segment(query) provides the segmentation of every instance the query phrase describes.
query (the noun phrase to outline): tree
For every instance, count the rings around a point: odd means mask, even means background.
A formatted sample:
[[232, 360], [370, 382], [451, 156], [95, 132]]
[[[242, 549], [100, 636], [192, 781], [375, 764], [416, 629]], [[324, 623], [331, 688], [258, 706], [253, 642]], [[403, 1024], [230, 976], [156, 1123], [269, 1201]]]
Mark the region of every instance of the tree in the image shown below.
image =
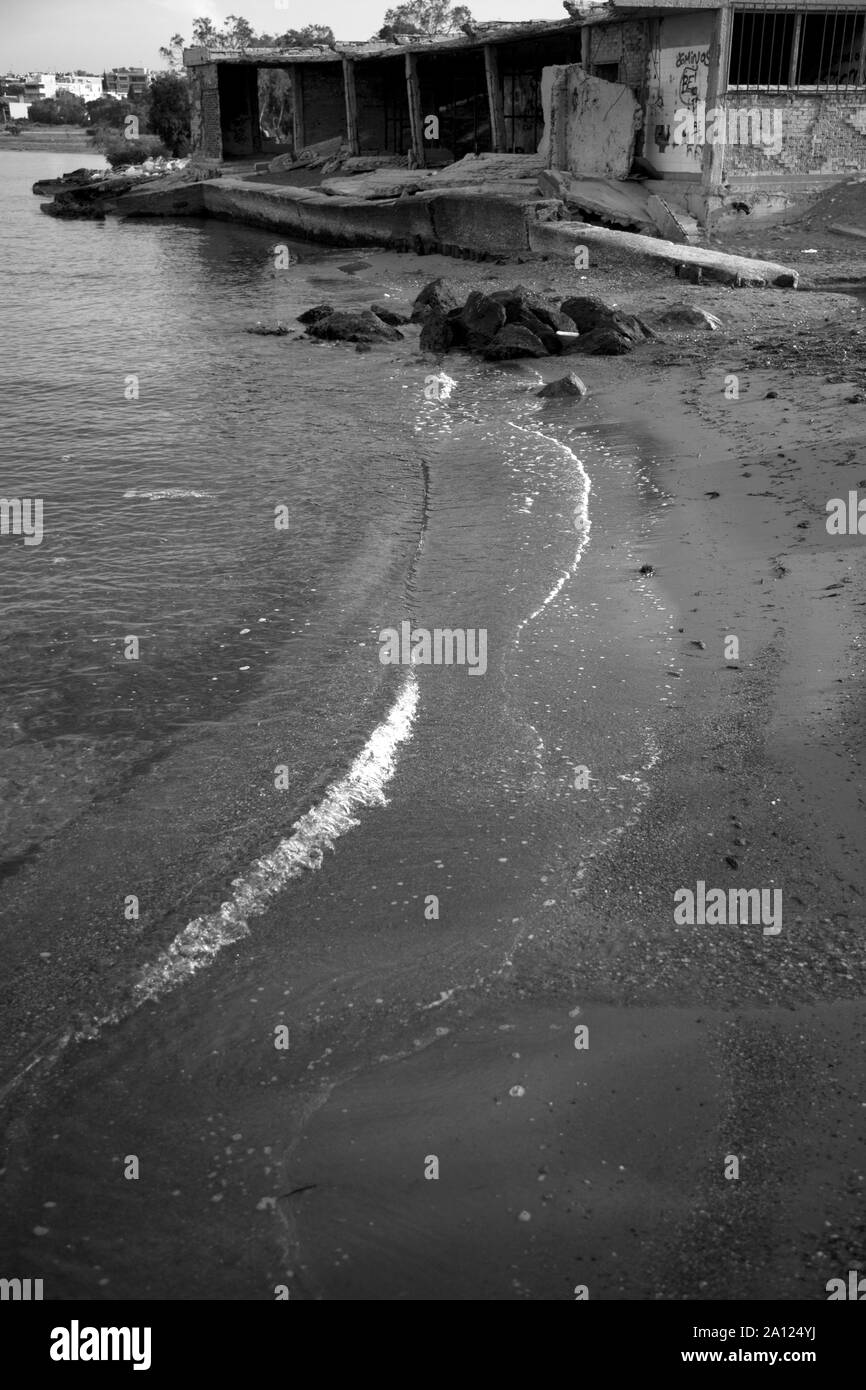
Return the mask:
[[160, 57], [167, 61], [171, 70], [177, 70], [183, 67], [183, 50], [186, 45], [183, 36], [176, 33], [170, 40], [169, 45], [160, 47], [159, 51]]
[[140, 119], [143, 115], [139, 107], [127, 100], [118, 100], [110, 95], [92, 100], [86, 103], [89, 125], [113, 129], [124, 129], [126, 117], [131, 114], [139, 115]]
[[184, 77], [174, 71], [154, 75], [151, 80], [148, 92], [148, 123], [152, 132], [160, 137], [165, 145], [174, 157], [187, 155], [190, 144], [190, 106], [189, 87]]
[[465, 24], [470, 24], [474, 21], [468, 7], [461, 5], [452, 6], [448, 0], [410, 0], [386, 11], [382, 28], [376, 37], [388, 37], [399, 34], [420, 34], [428, 36], [453, 34], [459, 32]]
[[[255, 40], [255, 31], [246, 18], [228, 15], [223, 28], [219, 29], [209, 17], [203, 16], [194, 19], [192, 29], [192, 46], [240, 51], [252, 46]], [[187, 45], [182, 35], [176, 33], [171, 39], [168, 46], [160, 47], [159, 53], [174, 72], [183, 66], [183, 50]]]
[[335, 36], [329, 26], [317, 25], [309, 25], [300, 30], [289, 30], [280, 35], [261, 34], [249, 46], [255, 48], [263, 47], [302, 48], [320, 45], [332, 47], [336, 44]]
[[329, 26], [317, 25], [309, 25], [300, 30], [290, 30], [278, 40], [283, 47], [308, 47], [318, 45], [333, 47], [336, 42], [333, 32]]
[[[304, 48], [320, 45], [334, 48], [336, 41], [332, 29], [327, 25], [310, 24], [299, 30], [292, 29], [279, 36], [264, 34], [257, 36], [248, 21], [242, 17], [229, 15], [222, 30], [218, 28], [209, 17], [199, 17], [193, 21], [192, 46], [239, 51], [251, 48], [271, 47]], [[183, 68], [183, 50], [187, 45], [183, 35], [175, 34], [166, 46], [160, 47], [159, 54], [175, 73]]]
[[28, 111], [28, 120], [34, 123], [57, 125], [88, 125], [86, 105], [82, 98], [61, 90], [56, 97], [33, 102]]

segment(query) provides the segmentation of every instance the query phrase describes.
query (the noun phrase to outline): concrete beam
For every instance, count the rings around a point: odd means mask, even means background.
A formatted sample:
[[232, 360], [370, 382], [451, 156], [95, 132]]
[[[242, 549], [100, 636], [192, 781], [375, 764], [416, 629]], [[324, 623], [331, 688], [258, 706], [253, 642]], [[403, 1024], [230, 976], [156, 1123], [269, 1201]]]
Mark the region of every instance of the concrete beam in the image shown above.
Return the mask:
[[698, 246], [676, 244], [669, 241], [577, 222], [537, 223], [529, 225], [529, 245], [538, 254], [554, 255], [573, 262], [575, 247], [598, 245], [605, 249], [668, 262], [673, 265], [694, 264], [741, 276], [744, 284], [797, 288], [799, 276], [797, 271], [781, 264], [717, 252]]

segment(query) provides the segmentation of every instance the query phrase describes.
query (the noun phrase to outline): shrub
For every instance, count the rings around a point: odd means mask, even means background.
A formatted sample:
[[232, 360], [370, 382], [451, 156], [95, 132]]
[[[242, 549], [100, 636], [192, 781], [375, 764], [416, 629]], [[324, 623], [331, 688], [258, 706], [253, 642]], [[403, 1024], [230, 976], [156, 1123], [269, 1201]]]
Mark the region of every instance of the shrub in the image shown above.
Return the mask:
[[99, 143], [107, 161], [113, 169], [130, 165], [140, 165], [150, 158], [167, 155], [168, 151], [157, 136], [145, 135], [134, 141], [127, 140], [123, 137], [109, 131], [104, 134], [103, 138]]
[[86, 125], [88, 120], [85, 102], [82, 98], [61, 90], [55, 98], [49, 98], [35, 101], [30, 106], [27, 119], [32, 123], [56, 125], [70, 124], [75, 125]]

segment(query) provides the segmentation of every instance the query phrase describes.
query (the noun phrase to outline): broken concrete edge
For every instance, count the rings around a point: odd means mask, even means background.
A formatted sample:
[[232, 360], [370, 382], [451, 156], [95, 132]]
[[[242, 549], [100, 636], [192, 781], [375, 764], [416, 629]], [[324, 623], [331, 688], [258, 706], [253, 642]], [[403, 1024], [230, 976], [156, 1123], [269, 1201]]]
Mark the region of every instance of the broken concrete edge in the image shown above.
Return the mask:
[[110, 210], [129, 216], [208, 216], [260, 226], [313, 242], [332, 245], [384, 246], [390, 249], [478, 258], [531, 253], [574, 261], [575, 247], [595, 244], [677, 264], [692, 264], [715, 268], [746, 284], [797, 288], [799, 273], [790, 267], [584, 223], [558, 220], [565, 208], [558, 200], [495, 196], [476, 190], [425, 192], [409, 198], [375, 201], [329, 197], [314, 189], [251, 184], [239, 178], [227, 177], [167, 188], [155, 183], [117, 198]]
[[479, 258], [529, 252], [528, 228], [533, 219], [560, 216], [563, 208], [555, 200], [493, 197], [477, 192], [453, 191], [421, 194], [411, 198], [375, 202], [324, 196], [315, 189], [250, 184], [238, 178], [229, 177], [163, 190], [154, 185], [117, 200], [116, 211], [129, 217], [202, 215], [257, 225], [298, 238], [331, 245], [384, 246], [398, 250], [434, 252]]

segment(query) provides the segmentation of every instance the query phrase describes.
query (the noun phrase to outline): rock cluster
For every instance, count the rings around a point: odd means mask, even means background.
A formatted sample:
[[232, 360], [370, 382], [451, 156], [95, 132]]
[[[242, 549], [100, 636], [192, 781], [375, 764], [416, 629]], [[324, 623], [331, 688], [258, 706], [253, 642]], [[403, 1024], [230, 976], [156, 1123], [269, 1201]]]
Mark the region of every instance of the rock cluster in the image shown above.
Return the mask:
[[486, 360], [497, 361], [526, 357], [556, 356], [576, 349], [582, 353], [609, 355], [630, 352], [637, 343], [656, 337], [652, 329], [638, 318], [623, 313], [594, 297], [572, 297], [557, 307], [522, 285], [489, 294], [473, 291], [462, 306], [446, 282], [438, 278], [424, 287], [414, 302], [411, 318], [422, 325], [420, 349], [440, 355], [458, 349], [480, 353]]
[[[487, 294], [473, 290], [461, 305], [449, 285], [441, 278], [427, 284], [413, 302], [410, 322], [421, 324], [420, 349], [440, 356], [452, 350], [472, 351], [491, 361], [558, 356], [575, 350], [585, 354], [613, 355], [630, 352], [638, 343], [657, 337], [656, 332], [640, 319], [605, 304], [601, 299], [587, 296], [565, 299], [559, 307], [521, 285]], [[338, 309], [327, 303], [311, 307], [297, 317], [312, 338], [367, 344], [402, 340], [400, 329], [408, 320], [380, 303], [365, 309]]]

